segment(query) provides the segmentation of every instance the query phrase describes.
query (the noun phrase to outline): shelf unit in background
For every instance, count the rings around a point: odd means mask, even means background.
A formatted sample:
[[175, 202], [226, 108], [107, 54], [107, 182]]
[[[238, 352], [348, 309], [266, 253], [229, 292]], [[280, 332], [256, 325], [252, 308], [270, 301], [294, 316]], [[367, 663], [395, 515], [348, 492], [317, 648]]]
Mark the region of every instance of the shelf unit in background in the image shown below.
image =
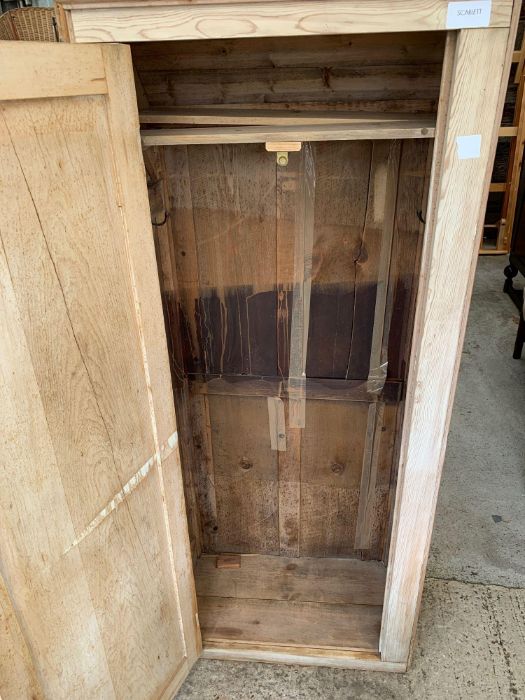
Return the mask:
[[502, 123], [498, 136], [498, 143], [490, 187], [479, 254], [509, 254], [517, 204], [525, 141], [525, 3], [522, 4], [516, 47], [512, 57], [512, 66], [502, 119]]

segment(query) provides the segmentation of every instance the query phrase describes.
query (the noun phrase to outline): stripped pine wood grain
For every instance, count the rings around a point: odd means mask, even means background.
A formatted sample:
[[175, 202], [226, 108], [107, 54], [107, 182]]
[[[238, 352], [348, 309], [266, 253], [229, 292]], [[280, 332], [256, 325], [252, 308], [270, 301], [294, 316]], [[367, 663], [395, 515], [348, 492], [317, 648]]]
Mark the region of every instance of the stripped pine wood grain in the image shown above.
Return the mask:
[[41, 46], [33, 42], [3, 41], [0, 47], [0, 64], [5, 65], [25, 63], [28, 69], [23, 71], [11, 70], [3, 70], [0, 79], [0, 95], [2, 100], [38, 99], [39, 98], [106, 94], [108, 91], [101, 47], [74, 47], [66, 43], [49, 44], [45, 64], [41, 60]]
[[[76, 41], [142, 41], [195, 39], [289, 35], [368, 33], [407, 31], [433, 31], [445, 29], [448, 3], [444, 0], [402, 0], [377, 2], [371, 5], [367, 0], [339, 1], [328, 4], [319, 0], [303, 0], [299, 2], [258, 2], [254, 4], [213, 5], [209, 6], [191, 5], [112, 7], [106, 4], [101, 8], [93, 9], [73, 8], [71, 12]], [[511, 0], [493, 0], [490, 21], [491, 27], [505, 27], [509, 25], [512, 6]]]
[[296, 645], [305, 647], [351, 649], [377, 651], [381, 616], [381, 606], [361, 605], [346, 605], [288, 601], [230, 598], [199, 596], [199, 611], [204, 642], [244, 641], [262, 645]]
[[[172, 697], [201, 650], [177, 433], [186, 461], [198, 453], [201, 465], [185, 474], [190, 495], [201, 486], [201, 515], [210, 515], [209, 549], [263, 552], [236, 570], [216, 570], [198, 604], [208, 654], [215, 658], [237, 658], [402, 670], [406, 666], [418, 608], [478, 241], [473, 227], [489, 182], [480, 183], [493, 153], [494, 116], [511, 55], [518, 9], [509, 30], [511, 0], [492, 2], [491, 28], [454, 32], [448, 36], [436, 131], [403, 134], [427, 138], [425, 147], [373, 142], [366, 228], [373, 233], [364, 278], [353, 282], [354, 300], [370, 285], [370, 301], [355, 306], [376, 323], [361, 334], [353, 315], [347, 378], [325, 371], [305, 379], [304, 429], [287, 427], [286, 453], [268, 430], [268, 395], [289, 424], [286, 353], [291, 345], [287, 299], [297, 275], [286, 278], [291, 256], [279, 249], [287, 221], [274, 157], [255, 144], [188, 147], [174, 172], [182, 173], [181, 202], [167, 207], [171, 219], [184, 207], [186, 240], [179, 241], [171, 220], [158, 234], [163, 286], [173, 295], [170, 334], [184, 336], [173, 354], [185, 410], [176, 424], [144, 176], [129, 48], [116, 46], [29, 47], [34, 62], [18, 64], [5, 80], [7, 99], [1, 104], [0, 141], [6, 222], [0, 223], [0, 329], [6, 350], [0, 373], [5, 488], [0, 488], [2, 574], [0, 635], [16, 658], [0, 681], [0, 693], [92, 697]], [[60, 11], [71, 38], [126, 36], [136, 39], [198, 37], [202, 47], [164, 45], [171, 67], [161, 69], [162, 51], [137, 49], [144, 104], [161, 107], [223, 103], [225, 108], [322, 110], [335, 103], [340, 110], [434, 112], [437, 99], [446, 1], [371, 3], [362, 0], [208, 3], [90, 5], [87, 0]], [[421, 171], [434, 132], [436, 137], [424, 249], [402, 441], [397, 444], [415, 294], [413, 278], [401, 290], [395, 280], [418, 269], [419, 232], [412, 209], [425, 200], [428, 183]], [[313, 202], [319, 230], [344, 218], [340, 193], [349, 183], [324, 181], [327, 202]], [[384, 568], [347, 557], [384, 558], [397, 450], [400, 470], [383, 611], [380, 598]], [[374, 366], [394, 344], [399, 345], [384, 392], [377, 396], [362, 387]], [[338, 279], [338, 263], [314, 238], [306, 263], [321, 279]], [[459, 159], [456, 136], [481, 133], [481, 158]], [[305, 35], [254, 44], [208, 41], [202, 37], [262, 36], [284, 32]], [[400, 136], [399, 123], [379, 119], [374, 138]], [[401, 30], [426, 35], [406, 44], [375, 32]], [[311, 37], [312, 33], [349, 32], [356, 31], [355, 52], [345, 37]], [[259, 132], [297, 143], [286, 130], [257, 128]], [[73, 78], [73, 48], [83, 48], [77, 84]], [[242, 597], [228, 597], [224, 576], [234, 578]], [[304, 545], [315, 549], [320, 561], [296, 559]], [[250, 597], [265, 578], [272, 600]], [[62, 60], [67, 65], [54, 88], [48, 80]], [[185, 297], [179, 298], [178, 265], [187, 276]], [[319, 125], [303, 125], [305, 138], [320, 136]], [[318, 588], [335, 601], [308, 600]], [[325, 555], [345, 549], [343, 563]], [[191, 521], [196, 540], [206, 528]], [[251, 583], [246, 574], [269, 567]], [[200, 424], [189, 441], [191, 416]], [[3, 65], [16, 56], [5, 47]], [[361, 123], [353, 134], [373, 133]], [[349, 230], [336, 233], [345, 246]], [[178, 186], [178, 174], [163, 194]]]
[[235, 570], [217, 571], [214, 556], [203, 556], [198, 560], [196, 570], [196, 582], [198, 595], [203, 596], [221, 597], [250, 598], [338, 604], [382, 605], [386, 572], [386, 567], [378, 562], [364, 562], [357, 559], [345, 559], [272, 556], [254, 555], [241, 555], [241, 566]]
[[26, 697], [35, 700], [44, 700], [44, 695], [42, 687], [38, 679], [30, 649], [25, 638], [15, 609], [9, 595], [6, 585], [0, 576], [0, 648], [2, 652], [0, 656], [0, 691], [5, 699]]
[[[480, 229], [478, 218], [484, 195], [488, 189], [488, 170], [496, 134], [494, 117], [501, 99], [504, 71], [508, 68], [510, 53], [505, 67], [505, 53], [511, 51], [508, 29], [459, 32], [457, 48], [451, 39], [449, 64], [445, 67], [441, 121], [438, 114], [437, 154], [435, 158], [431, 187], [430, 216], [427, 225], [428, 236], [424, 245], [422, 277], [425, 283], [419, 294], [415, 324], [415, 343], [409, 373], [404, 435], [401, 447], [399, 494], [395, 509], [381, 640], [382, 657], [390, 661], [405, 661], [408, 657], [419, 605], [451, 410], [466, 319], [465, 305], [470, 296]], [[481, 134], [480, 158], [459, 159], [456, 140], [462, 134]], [[471, 71], [471, 65], [476, 65], [475, 75]]]
[[[25, 668], [25, 678], [12, 677], [16, 667], [8, 668], [8, 673], [0, 679], [2, 694], [19, 683], [30, 685], [33, 673], [40, 673], [43, 694], [59, 696], [64, 687], [78, 687], [86, 698], [114, 695], [107, 659], [79, 552], [75, 550], [69, 558], [62, 557], [63, 552], [75, 535], [39, 390], [22, 324], [5, 252], [3, 247], [0, 257], [1, 311], [0, 316], [4, 353], [1, 370], [3, 439], [2, 444], [3, 463], [7, 466], [2, 472], [3, 484], [0, 492], [3, 526], [1, 531], [2, 573], [12, 607], [17, 609], [20, 628], [25, 634], [25, 643], [30, 650], [34, 670]], [[24, 230], [38, 234], [39, 224], [25, 190], [21, 188], [11, 200], [14, 205], [26, 205], [19, 210], [26, 213], [21, 222]], [[17, 182], [15, 165], [7, 155], [4, 123], [2, 127], [2, 175], [11, 174], [10, 183]], [[78, 635], [78, 624], [90, 631], [88, 638]], [[49, 629], [55, 629], [54, 645], [49, 645]], [[68, 597], [63, 600], [63, 581], [68, 581]], [[4, 222], [10, 220], [11, 210], [4, 208]], [[17, 502], [16, 511], [10, 506]]]
[[[38, 220], [44, 222], [39, 236], [10, 227], [2, 236], [36, 376], [72, 520], [78, 534], [155, 450], [139, 342], [129, 318], [135, 317], [123, 241], [115, 235], [114, 222], [119, 216], [111, 186], [113, 167], [107, 149], [109, 137], [103, 116], [104, 104], [92, 98], [74, 113], [85, 129], [76, 136], [71, 130], [69, 104], [55, 100], [52, 106], [45, 102], [32, 106], [30, 123], [23, 116], [25, 104], [9, 106], [9, 130], [25, 187]], [[169, 568], [162, 570], [160, 587], [150, 587], [144, 573], [156, 562], [167, 562], [162, 519], [148, 478], [143, 487], [127, 500], [79, 546], [84, 561], [88, 563], [86, 577], [95, 606], [100, 610], [104, 601], [105, 614], [98, 619], [114, 686], [129, 691], [144, 684], [138, 660], [149, 658], [158, 676], [152, 675], [149, 682], [161, 682], [176, 658], [184, 652], [181, 642], [169, 642], [167, 629], [177, 621]], [[110, 623], [126, 596], [120, 582], [125, 581], [143, 601], [142, 614], [127, 605], [119, 614], [121, 627], [133, 641], [123, 655], [118, 630]], [[44, 269], [43, 286], [39, 294], [25, 283], [35, 269]], [[131, 534], [148, 511], [152, 520], [150, 536]], [[90, 270], [98, 271], [96, 285], [81, 262], [82, 252], [91, 256]], [[150, 609], [165, 608], [165, 619], [151, 627]], [[69, 202], [74, 190], [78, 207], [66, 210], [57, 208], [57, 202]], [[69, 231], [84, 230], [90, 241], [63, 235], [63, 226]], [[46, 317], [49, 325], [36, 328], [30, 319]], [[78, 172], [91, 186], [80, 194]], [[127, 347], [126, 355], [109, 351], [122, 343]], [[162, 648], [166, 665], [152, 663]], [[121, 291], [118, 305], [110, 302], [117, 289]], [[73, 393], [67, 380], [69, 371], [75, 378]], [[92, 208], [83, 203], [82, 197], [98, 206]], [[46, 172], [49, 178], [42, 183], [41, 172]], [[66, 149], [63, 134], [70, 132]], [[54, 329], [57, 336], [51, 336], [45, 327]], [[68, 425], [75, 439], [63, 428]], [[105, 180], [96, 176], [105, 172]], [[130, 393], [136, 398], [130, 405]]]
[[[79, 694], [87, 698], [160, 695], [182, 664], [186, 673], [192, 653], [190, 634], [196, 634], [190, 601], [194, 593], [190, 566], [183, 567], [188, 545], [177, 451], [162, 453], [160, 439], [176, 436], [169, 384], [164, 383], [168, 365], [142, 163], [129, 50], [124, 47], [93, 47], [93, 57], [103, 55], [107, 95], [3, 102], [1, 106], [3, 181], [4, 218], [0, 227], [2, 247], [2, 335], [6, 341], [1, 385], [8, 417], [4, 420], [8, 438], [2, 445], [5, 459], [14, 467], [3, 476], [9, 481], [1, 507], [5, 524], [1, 544], [4, 580], [45, 697]], [[174, 498], [166, 490], [162, 470], [175, 463], [177, 471], [171, 478], [180, 495], [177, 556], [180, 566], [176, 581], [164, 503]], [[52, 69], [56, 57], [51, 47], [40, 45], [40, 67]], [[137, 282], [132, 263], [139, 251], [145, 279]], [[163, 406], [163, 416], [157, 425], [154, 406], [158, 399]], [[191, 615], [191, 628], [183, 629], [180, 616]], [[7, 58], [6, 71], [14, 70], [15, 54]], [[162, 379], [164, 396], [152, 396]], [[32, 69], [24, 64], [16, 68], [23, 76]], [[141, 318], [140, 305], [150, 310], [148, 319]]]
[[[128, 272], [131, 280], [142, 358], [142, 366], [147, 385], [151, 427], [156, 447], [158, 488], [154, 510], [162, 520], [173, 584], [174, 602], [188, 670], [195, 661], [200, 651], [200, 638], [196, 613], [196, 601], [187, 523], [185, 517], [185, 502], [179, 451], [174, 449], [162, 465], [159, 453], [160, 445], [167, 441], [177, 427], [171, 388], [166, 380], [169, 375], [169, 365], [158, 278], [154, 273], [156, 263], [141, 148], [138, 133], [138, 115], [131, 57], [128, 47], [104, 46], [104, 57], [109, 93], [108, 114], [112, 137], [113, 154], [119, 175], [121, 212], [126, 212], [126, 248], [128, 256]], [[172, 660], [172, 674], [176, 665]]]

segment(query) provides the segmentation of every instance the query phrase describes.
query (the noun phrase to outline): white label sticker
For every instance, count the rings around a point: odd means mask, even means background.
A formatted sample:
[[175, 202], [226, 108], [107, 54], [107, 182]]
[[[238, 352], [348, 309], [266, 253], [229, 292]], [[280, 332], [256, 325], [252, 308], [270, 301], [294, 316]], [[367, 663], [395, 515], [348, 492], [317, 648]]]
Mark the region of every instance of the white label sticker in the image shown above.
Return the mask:
[[465, 28], [486, 27], [490, 25], [491, 7], [491, 0], [467, 0], [463, 1], [457, 1], [449, 2], [447, 11], [446, 26], [447, 29], [458, 29]]
[[456, 139], [458, 155], [459, 159], [471, 159], [480, 157], [481, 145], [481, 134], [475, 134], [471, 135], [458, 136]]

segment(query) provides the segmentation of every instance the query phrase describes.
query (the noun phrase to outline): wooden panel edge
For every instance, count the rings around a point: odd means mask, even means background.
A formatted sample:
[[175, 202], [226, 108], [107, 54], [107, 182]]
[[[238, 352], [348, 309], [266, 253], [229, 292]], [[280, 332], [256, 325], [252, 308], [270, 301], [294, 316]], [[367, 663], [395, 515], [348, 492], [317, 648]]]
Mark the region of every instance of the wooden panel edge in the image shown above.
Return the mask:
[[178, 443], [164, 462], [160, 458], [160, 447], [177, 428], [161, 299], [147, 191], [146, 176], [138, 132], [138, 115], [130, 47], [118, 44], [101, 46], [109, 89], [108, 118], [112, 139], [112, 153], [119, 185], [118, 195], [125, 227], [130, 283], [135, 303], [135, 310], [145, 375], [148, 387], [150, 416], [156, 451], [156, 465], [159, 481], [159, 504], [162, 514], [173, 582], [173, 589], [179, 609], [179, 623], [189, 669], [200, 654], [201, 640], [197, 617], [196, 598], [189, 541], [179, 448]]
[[369, 652], [351, 651], [340, 652], [333, 650], [324, 650], [308, 647], [285, 647], [269, 646], [265, 647], [251, 644], [231, 643], [227, 645], [205, 641], [201, 658], [221, 660], [248, 661], [300, 665], [319, 666], [368, 671], [406, 672], [406, 664], [382, 661], [379, 654]]
[[[490, 182], [490, 173], [506, 86], [519, 12], [519, 3], [515, 4], [511, 29], [483, 29], [476, 33], [463, 31], [458, 33], [458, 46], [454, 51], [451, 98], [438, 114], [438, 140], [444, 139], [443, 167], [433, 166], [434, 207], [440, 210], [430, 212], [428, 228], [445, 226], [439, 219], [448, 220], [443, 208], [443, 180], [452, 180], [447, 170], [458, 169], [459, 192], [462, 178], [467, 177], [472, 188], [472, 178], [466, 165], [458, 166], [454, 133], [482, 132], [483, 146], [481, 154], [483, 161], [482, 184], [476, 195], [478, 214], [475, 231], [463, 232], [467, 266], [462, 277], [456, 274], [454, 280], [458, 303], [453, 315], [457, 319], [449, 325], [448, 354], [440, 345], [443, 361], [431, 370], [434, 377], [440, 376], [440, 385], [444, 398], [434, 410], [429, 410], [429, 391], [427, 383], [434, 384], [430, 376], [424, 377], [420, 365], [428, 363], [433, 354], [428, 349], [429, 330], [436, 326], [439, 315], [436, 289], [440, 289], [445, 302], [451, 303], [442, 282], [435, 281], [444, 262], [437, 263], [439, 252], [447, 248], [446, 242], [431, 235], [425, 245], [422, 268], [423, 287], [418, 294], [416, 325], [423, 324], [423, 330], [413, 352], [409, 374], [399, 477], [381, 633], [380, 648], [383, 659], [401, 663], [407, 662], [411, 651], [422, 593], [438, 490], [460, 361], [479, 245], [484, 205]], [[475, 58], [483, 105], [469, 104], [470, 71], [476, 42], [483, 48], [491, 48], [500, 54], [484, 64], [483, 60]], [[438, 440], [431, 446], [427, 438], [416, 435], [412, 429], [413, 422], [431, 421], [433, 412], [440, 431]], [[486, 96], [489, 71], [499, 87], [498, 97]], [[493, 124], [483, 124], [483, 115], [489, 108], [494, 118]], [[409, 492], [415, 489], [420, 501], [417, 509], [410, 506], [415, 501]], [[433, 309], [433, 318], [429, 319], [428, 307]], [[457, 266], [457, 273], [463, 273], [461, 265]], [[466, 94], [457, 99], [457, 92]], [[434, 157], [441, 157], [438, 148]]]
[[175, 697], [187, 676], [189, 672], [188, 659], [184, 658], [171, 679], [158, 696], [158, 700], [171, 700]]

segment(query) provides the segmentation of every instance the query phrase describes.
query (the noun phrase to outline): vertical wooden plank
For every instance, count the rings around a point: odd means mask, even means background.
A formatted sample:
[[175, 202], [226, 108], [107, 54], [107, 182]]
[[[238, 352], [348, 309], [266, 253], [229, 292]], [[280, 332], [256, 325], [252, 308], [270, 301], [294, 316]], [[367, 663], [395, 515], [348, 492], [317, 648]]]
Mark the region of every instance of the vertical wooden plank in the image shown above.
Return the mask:
[[193, 466], [196, 492], [201, 523], [202, 546], [204, 552], [217, 552], [218, 525], [217, 520], [217, 504], [212, 444], [211, 424], [208, 399], [207, 395], [195, 395], [189, 394], [193, 450], [195, 461]]
[[347, 556], [355, 553], [354, 543], [367, 416], [367, 404], [355, 402], [329, 402], [308, 399], [306, 424], [302, 437], [300, 536], [300, 556]]
[[0, 576], [0, 696], [5, 700], [16, 700], [20, 698], [31, 698], [31, 700], [44, 700], [44, 693], [37, 677], [36, 669], [19, 621], [4, 581]]
[[[374, 307], [368, 378], [367, 386], [369, 391], [379, 393], [383, 386], [387, 376], [387, 353], [388, 337], [390, 326], [392, 292], [389, 286], [389, 279], [393, 232], [397, 192], [400, 151], [400, 142], [390, 142], [385, 173], [380, 175], [380, 171], [374, 172], [374, 219], [378, 219], [375, 207], [381, 205], [379, 217], [382, 221], [380, 249], [377, 265], [377, 282]], [[385, 183], [380, 183], [383, 178]]]
[[[362, 379], [368, 377], [371, 371], [377, 369], [377, 363], [380, 358], [386, 297], [395, 196], [397, 188], [397, 175], [399, 156], [399, 143], [384, 141], [374, 141], [371, 155], [366, 213], [359, 248], [354, 260], [355, 273], [354, 315], [351, 342], [346, 373], [346, 379]], [[376, 306], [378, 311], [376, 320]]]
[[[138, 334], [141, 342], [142, 361], [148, 389], [151, 428], [154, 438], [158, 486], [156, 505], [163, 522], [167, 553], [173, 581], [179, 628], [187, 661], [190, 666], [200, 653], [201, 643], [197, 619], [196, 601], [179, 452], [176, 448], [162, 464], [159, 447], [166, 443], [176, 430], [175, 412], [171, 388], [166, 379], [170, 374], [163, 317], [160, 313], [161, 303], [158, 276], [154, 273], [156, 265], [139, 132], [137, 105], [133, 82], [133, 71], [129, 47], [105, 45], [102, 48], [109, 94], [108, 103], [108, 116], [112, 137], [112, 148], [122, 208], [130, 277], [132, 283]], [[173, 674], [179, 671], [173, 667]]]
[[[409, 373], [397, 497], [395, 509], [380, 644], [382, 660], [407, 662], [420, 600], [440, 477], [466, 319], [466, 305], [470, 297], [480, 233], [480, 210], [486, 193], [502, 94], [509, 65], [514, 26], [510, 38], [508, 29], [481, 29], [459, 31], [456, 48], [453, 35], [449, 40], [443, 74], [442, 97], [438, 119], [427, 232], [423, 253], [422, 280], [418, 298], [415, 324], [416, 332]], [[457, 136], [479, 134], [481, 138], [480, 157], [461, 159], [458, 154]]]
[[271, 449], [268, 428], [268, 416], [267, 401], [265, 397], [208, 396], [211, 423], [215, 481], [215, 490], [217, 502], [217, 551], [245, 553], [279, 554], [278, 517], [278, 479], [277, 452]]
[[200, 344], [208, 373], [274, 375], [277, 371], [276, 342], [276, 318], [275, 165], [274, 156], [266, 152], [262, 144], [188, 147], [188, 162], [199, 273], [199, 297], [198, 301]]
[[181, 328], [185, 327], [181, 318], [181, 307], [178, 301], [178, 281], [176, 273], [176, 257], [173, 210], [171, 202], [173, 192], [168, 181], [168, 173], [165, 163], [163, 148], [152, 148], [145, 151], [145, 159], [148, 176], [148, 188], [159, 279], [162, 299], [177, 419], [177, 429], [181, 459], [191, 549], [193, 561], [199, 556], [201, 551], [201, 527], [192, 467], [195, 463], [192, 436], [189, 397], [187, 381], [184, 377], [184, 365]]
[[172, 234], [174, 262], [177, 284], [177, 289], [172, 292], [177, 294], [172, 303], [178, 306], [179, 327], [172, 332], [180, 334], [179, 341], [182, 347], [183, 363], [182, 371], [187, 373], [206, 372], [206, 364], [199, 347], [199, 335], [197, 327], [197, 306], [200, 292], [199, 284], [198, 256], [190, 177], [188, 161], [188, 147], [164, 147], [164, 155], [166, 182], [166, 191], [168, 202], [168, 212]]
[[281, 452], [286, 451], [287, 447], [286, 436], [285, 417], [284, 404], [281, 398], [272, 396], [267, 397], [269, 431], [270, 439], [270, 445], [272, 450]]
[[[69, 558], [62, 555], [75, 534], [27, 342], [2, 241], [0, 253], [0, 329], [2, 340], [2, 361], [0, 365], [0, 378], [2, 422], [2, 480], [0, 487], [2, 577], [10, 598], [9, 602], [3, 599], [9, 617], [16, 608], [18, 620], [10, 625], [20, 645], [22, 641], [16, 627], [23, 636], [44, 696], [60, 697], [64, 688], [76, 688], [84, 698], [114, 698], [115, 695], [104, 648], [80, 553], [75, 550]], [[19, 183], [5, 147], [5, 128], [1, 130], [2, 174], [7, 177], [14, 196], [11, 201], [21, 214], [21, 229], [37, 235], [39, 224], [29, 201], [25, 201], [23, 184]], [[17, 679], [2, 675], [0, 682], [3, 697]], [[3, 207], [5, 221], [11, 221], [9, 208]], [[0, 224], [2, 239], [6, 229]], [[67, 582], [67, 595], [64, 595], [64, 582]]]
[[345, 378], [353, 330], [356, 259], [359, 255], [367, 202], [369, 184], [366, 175], [370, 168], [372, 142], [368, 141], [324, 142], [312, 144], [316, 170], [315, 205], [315, 222], [312, 261], [312, 293], [311, 297], [307, 365], [307, 376]]
[[428, 192], [428, 176], [430, 168], [433, 143], [428, 140], [415, 139], [403, 141], [400, 162], [399, 177], [389, 282], [389, 287], [392, 291], [392, 314], [388, 344], [388, 377], [404, 380], [407, 372], [412, 330], [420, 258], [426, 214], [426, 199]]
[[301, 449], [302, 429], [290, 427], [289, 414], [289, 402], [284, 401], [286, 432], [286, 451], [278, 452], [279, 506], [279, 551], [282, 556], [299, 556], [300, 530], [301, 466]]

